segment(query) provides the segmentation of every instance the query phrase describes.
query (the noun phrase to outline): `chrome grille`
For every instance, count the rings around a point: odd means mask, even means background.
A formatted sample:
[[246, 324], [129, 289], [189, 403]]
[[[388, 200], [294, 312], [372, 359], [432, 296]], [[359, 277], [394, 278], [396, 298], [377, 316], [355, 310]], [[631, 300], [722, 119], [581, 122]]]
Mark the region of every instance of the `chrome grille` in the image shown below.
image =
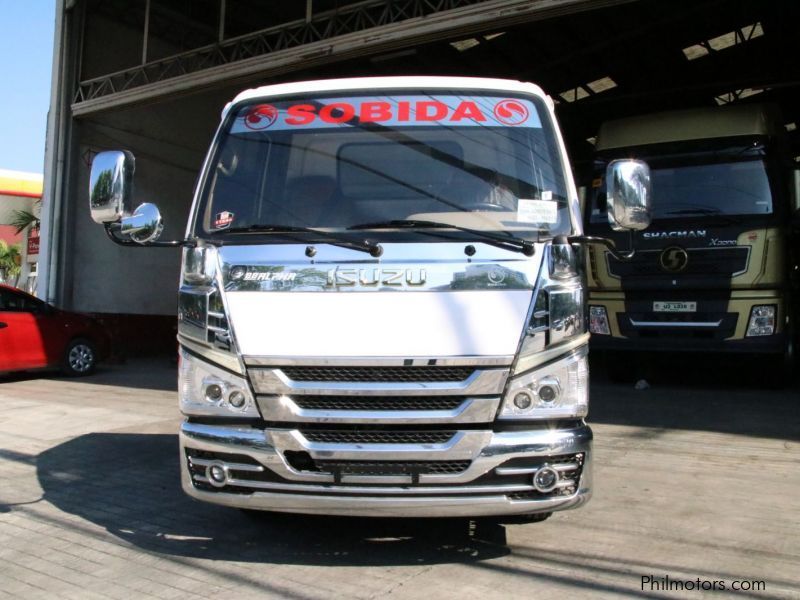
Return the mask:
[[300, 395], [292, 397], [292, 401], [301, 409], [312, 410], [368, 411], [431, 411], [452, 410], [459, 407], [464, 402], [464, 398], [459, 396], [415, 396], [381, 397], [327, 396]]
[[380, 430], [301, 430], [303, 437], [310, 442], [342, 444], [441, 444], [450, 441], [456, 433], [452, 431], [428, 431], [424, 430], [414, 431]]
[[419, 366], [397, 367], [332, 367], [299, 366], [295, 367], [282, 367], [281, 371], [289, 378], [294, 381], [362, 382], [439, 382], [464, 381], [474, 372], [475, 368], [471, 366]]

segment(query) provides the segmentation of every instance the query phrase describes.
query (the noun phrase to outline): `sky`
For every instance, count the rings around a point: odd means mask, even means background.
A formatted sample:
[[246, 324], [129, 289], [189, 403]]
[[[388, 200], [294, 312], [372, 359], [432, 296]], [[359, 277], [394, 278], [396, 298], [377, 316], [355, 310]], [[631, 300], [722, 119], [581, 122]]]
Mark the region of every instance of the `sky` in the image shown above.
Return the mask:
[[38, 173], [43, 173], [46, 125], [50, 96], [55, 10], [56, 0], [0, 0], [0, 131], [0, 169], [5, 169]]

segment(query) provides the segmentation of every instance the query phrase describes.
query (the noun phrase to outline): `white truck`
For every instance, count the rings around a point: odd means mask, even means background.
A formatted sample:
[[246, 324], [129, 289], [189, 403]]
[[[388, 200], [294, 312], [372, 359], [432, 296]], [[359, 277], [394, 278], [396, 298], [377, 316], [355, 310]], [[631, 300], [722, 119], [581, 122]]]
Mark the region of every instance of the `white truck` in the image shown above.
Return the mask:
[[[198, 182], [185, 240], [157, 241], [163, 227], [158, 209], [148, 202], [132, 209], [133, 156], [124, 151], [105, 151], [93, 159], [90, 188], [92, 214], [114, 241], [127, 245], [183, 246], [183, 264], [179, 294], [179, 403], [185, 418], [179, 434], [183, 489], [194, 498], [240, 508], [320, 514], [417, 517], [482, 516], [534, 521], [586, 502], [591, 495], [591, 431], [584, 421], [588, 410], [587, 322], [578, 200], [562, 138], [555, 123], [552, 100], [533, 84], [502, 80], [446, 77], [389, 77], [305, 82], [248, 89], [227, 105]], [[650, 219], [647, 165], [630, 160], [609, 165], [609, 218], [616, 227], [643, 229]]]

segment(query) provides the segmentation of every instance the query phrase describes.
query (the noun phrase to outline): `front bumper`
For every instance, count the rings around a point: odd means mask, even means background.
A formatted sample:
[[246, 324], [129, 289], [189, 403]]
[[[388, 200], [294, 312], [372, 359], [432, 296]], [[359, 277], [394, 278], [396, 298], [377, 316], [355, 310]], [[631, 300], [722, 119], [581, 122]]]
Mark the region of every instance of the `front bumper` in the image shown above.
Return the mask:
[[787, 338], [785, 334], [779, 333], [771, 335], [729, 340], [704, 339], [696, 338], [670, 338], [665, 335], [656, 339], [632, 338], [593, 334], [590, 343], [591, 351], [663, 352], [720, 353], [751, 354], [768, 354], [781, 355], [786, 352]]
[[[576, 508], [589, 500], [591, 493], [591, 429], [583, 423], [572, 428], [498, 432], [470, 430], [457, 432], [450, 444], [346, 444], [310, 443], [297, 430], [199, 424], [187, 421], [182, 424], [180, 435], [180, 457], [183, 488], [188, 495], [201, 500], [234, 507], [284, 512], [352, 516], [419, 517], [469, 517], [531, 514]], [[299, 469], [286, 458], [286, 449], [306, 454], [312, 461], [352, 461], [357, 464], [377, 458], [386, 461], [462, 461], [469, 466], [460, 472], [420, 474], [409, 481], [407, 475], [333, 474]], [[558, 486], [551, 492], [536, 491], [532, 482], [533, 473], [544, 466], [551, 466], [561, 474]], [[202, 471], [212, 465], [221, 466], [227, 477], [223, 485], [212, 485]]]

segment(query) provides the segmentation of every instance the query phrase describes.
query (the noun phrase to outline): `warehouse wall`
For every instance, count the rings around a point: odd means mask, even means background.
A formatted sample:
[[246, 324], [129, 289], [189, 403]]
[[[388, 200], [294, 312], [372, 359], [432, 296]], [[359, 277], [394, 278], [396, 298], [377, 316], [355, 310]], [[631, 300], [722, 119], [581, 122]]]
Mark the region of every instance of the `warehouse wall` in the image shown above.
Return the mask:
[[163, 239], [182, 239], [189, 213], [194, 185], [207, 149], [217, 125], [224, 98], [205, 95], [156, 106], [145, 107], [78, 122], [75, 132], [78, 160], [73, 166], [73, 184], [70, 191], [69, 242], [65, 252], [65, 268], [71, 272], [65, 283], [64, 298], [66, 307], [86, 312], [152, 315], [175, 315], [175, 294], [179, 276], [180, 248], [127, 248], [111, 243], [102, 227], [91, 220], [88, 204], [89, 161], [96, 152], [108, 149], [127, 149], [134, 153], [136, 160], [134, 183], [134, 205], [144, 202], [153, 202], [160, 208], [165, 224]]

